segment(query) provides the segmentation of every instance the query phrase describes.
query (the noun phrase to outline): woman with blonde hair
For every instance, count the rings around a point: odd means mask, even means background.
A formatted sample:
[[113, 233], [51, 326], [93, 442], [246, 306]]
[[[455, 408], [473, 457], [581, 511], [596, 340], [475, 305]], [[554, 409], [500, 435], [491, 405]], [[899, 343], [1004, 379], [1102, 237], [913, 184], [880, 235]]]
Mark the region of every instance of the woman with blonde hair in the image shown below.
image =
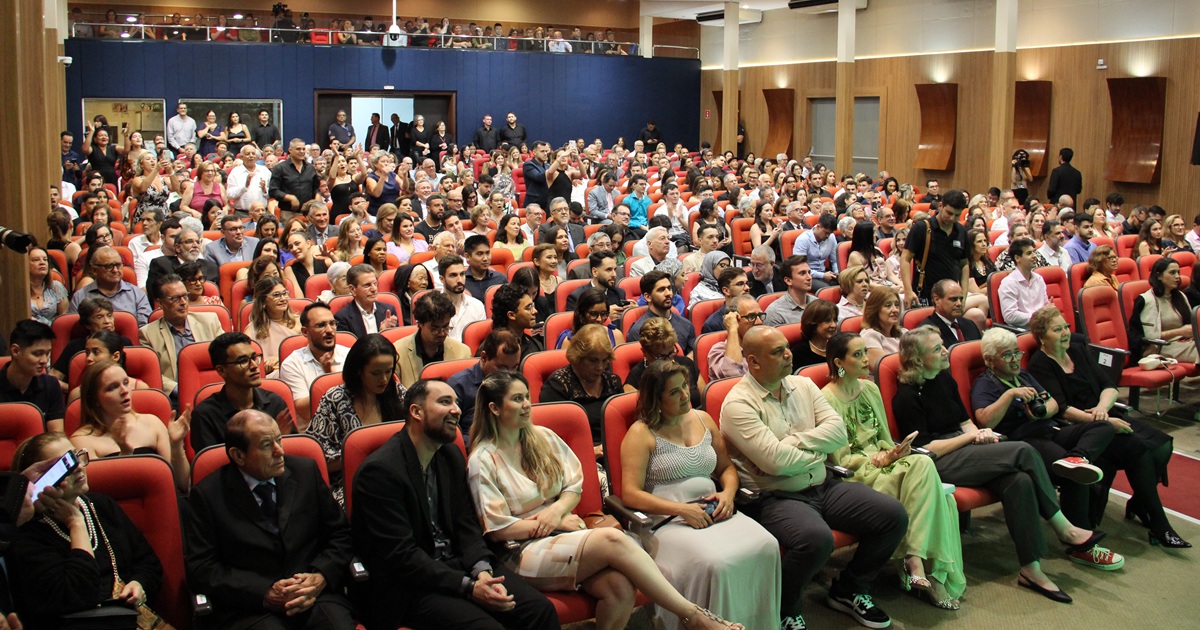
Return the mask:
[[247, 335], [259, 343], [263, 351], [264, 375], [274, 374], [279, 365], [279, 346], [284, 339], [302, 333], [298, 316], [291, 309], [290, 296], [281, 277], [271, 275], [260, 278], [254, 286], [253, 303], [250, 319], [244, 331]]
[[864, 267], [859, 265], [855, 265], [842, 270], [837, 277], [842, 296], [838, 304], [838, 323], [848, 318], [863, 315], [863, 309], [871, 290], [870, 279]]
[[1119, 264], [1119, 258], [1112, 246], [1106, 245], [1100, 245], [1093, 250], [1087, 262], [1086, 280], [1083, 287], [1102, 286], [1108, 286], [1114, 290], [1118, 290], [1119, 282], [1115, 275], [1116, 270]]
[[335, 261], [348, 262], [355, 256], [363, 254], [363, 232], [360, 224], [356, 219], [348, 218], [340, 224], [335, 247], [331, 254]]
[[531, 424], [531, 399], [526, 379], [518, 373], [498, 371], [485, 378], [479, 389], [471, 431], [471, 450], [468, 467], [471, 492], [482, 521], [485, 537], [492, 541], [516, 541], [520, 548], [513, 560], [518, 573], [534, 587], [544, 591], [574, 590], [579, 588], [600, 600], [596, 608], [596, 628], [604, 630], [624, 629], [632, 613], [637, 590], [681, 619], [684, 628], [742, 628], [737, 624], [730, 624], [681, 596], [664, 577], [651, 557], [619, 529], [604, 527], [591, 529], [571, 511], [578, 505], [583, 488], [583, 464], [565, 442], [551, 430]]

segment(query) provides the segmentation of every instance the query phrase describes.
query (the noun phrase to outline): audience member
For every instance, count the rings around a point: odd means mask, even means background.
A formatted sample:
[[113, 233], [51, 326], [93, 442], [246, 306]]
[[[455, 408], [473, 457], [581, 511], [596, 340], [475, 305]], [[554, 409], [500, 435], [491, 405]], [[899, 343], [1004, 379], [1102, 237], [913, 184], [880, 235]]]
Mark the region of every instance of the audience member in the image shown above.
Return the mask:
[[938, 329], [944, 345], [948, 347], [956, 343], [979, 340], [981, 336], [979, 329], [972, 320], [963, 317], [964, 303], [962, 287], [952, 280], [946, 279], [936, 282], [931, 293], [933, 299], [934, 313], [921, 322], [921, 326], [932, 326]]
[[[152, 349], [159, 356], [159, 365], [163, 375], [163, 390], [173, 396], [177, 391], [178, 357], [183, 348], [194, 343], [211, 341], [224, 332], [217, 314], [202, 312], [191, 313], [183, 280], [173, 273], [157, 277], [151, 290], [156, 296], [156, 305], [162, 312], [162, 318], [141, 327], [139, 331], [139, 343]], [[184, 401], [184, 406], [189, 406], [191, 401]]]
[[235, 215], [226, 215], [220, 218], [220, 229], [222, 233], [222, 238], [208, 244], [205, 248], [205, 259], [220, 267], [224, 263], [253, 260], [253, 253], [258, 244], [258, 238], [245, 236], [242, 220]]
[[868, 353], [871, 372], [874, 373], [879, 362], [886, 354], [898, 352], [900, 339], [905, 330], [901, 325], [901, 300], [893, 287], [874, 287], [865, 303], [861, 336]]
[[536, 319], [538, 313], [532, 297], [525, 288], [513, 283], [500, 286], [493, 298], [493, 330], [508, 330], [520, 339], [522, 357], [545, 350], [545, 341], [541, 334], [535, 336], [525, 331], [537, 328], [541, 332]]
[[842, 320], [852, 317], [862, 316], [868, 293], [872, 292], [870, 279], [864, 267], [855, 265], [848, 267], [840, 272], [837, 277], [838, 285], [841, 291], [841, 298], [837, 305], [839, 310], [838, 317], [839, 324]]
[[1084, 212], [1075, 213], [1074, 219], [1075, 235], [1066, 243], [1065, 248], [1069, 253], [1072, 264], [1087, 262], [1092, 252], [1096, 248], [1096, 244], [1091, 242], [1093, 235], [1092, 224], [1093, 220], [1091, 216]]
[[[318, 197], [320, 186], [320, 177], [313, 165], [306, 161], [305, 141], [294, 137], [288, 144], [287, 160], [281, 160], [271, 171], [268, 192], [269, 196], [277, 202], [283, 218], [287, 219], [299, 212], [305, 203]], [[260, 112], [260, 122], [262, 117]]]
[[1151, 288], [1137, 297], [1129, 314], [1130, 328], [1130, 350], [1138, 357], [1157, 354], [1180, 361], [1194, 364], [1200, 361], [1191, 325], [1191, 308], [1183, 292], [1180, 288], [1182, 281], [1178, 262], [1171, 258], [1161, 258], [1152, 265], [1148, 278]]
[[[952, 279], [966, 287], [969, 277], [967, 266], [968, 252], [967, 229], [957, 220], [967, 205], [966, 193], [956, 189], [948, 191], [937, 207], [936, 217], [921, 221], [914, 221], [904, 243], [900, 267], [904, 295], [909, 307], [928, 302], [933, 285], [940, 279]], [[919, 277], [914, 278], [914, 264]], [[935, 187], [927, 197], [937, 192]]]
[[805, 307], [817, 299], [812, 293], [812, 273], [806, 257], [801, 255], [791, 255], [783, 260], [780, 270], [780, 275], [786, 289], [783, 295], [773, 301], [766, 309], [763, 323], [769, 326], [776, 327], [786, 324], [800, 323]]
[[346, 280], [353, 299], [335, 313], [338, 330], [350, 332], [360, 339], [368, 334], [376, 333], [398, 326], [398, 315], [394, 306], [385, 302], [378, 302], [378, 283], [374, 269], [364, 263], [352, 266], [346, 273]]
[[706, 254], [700, 268], [700, 282], [693, 287], [688, 300], [687, 309], [690, 313], [696, 304], [702, 301], [721, 299], [724, 297], [718, 285], [718, 277], [730, 266], [732, 259], [729, 255], [716, 249]]
[[1070, 254], [1063, 245], [1066, 241], [1064, 229], [1057, 220], [1047, 220], [1042, 226], [1044, 244], [1036, 251], [1049, 266], [1057, 266], [1069, 273], [1072, 262]]
[[817, 290], [835, 285], [838, 271], [838, 249], [836, 239], [831, 238], [837, 227], [834, 215], [822, 214], [813, 228], [796, 239], [791, 254], [806, 256], [813, 275], [813, 285]]
[[1023, 238], [1017, 240], [1009, 247], [1010, 255], [1016, 264], [1016, 269], [1007, 275], [1001, 282], [998, 292], [999, 304], [995, 306], [1002, 314], [1004, 324], [1027, 329], [1032, 314], [1049, 302], [1045, 281], [1040, 274], [1033, 273], [1036, 250], [1031, 239]]
[[[486, 320], [486, 310], [482, 298], [478, 298], [466, 292], [467, 279], [470, 274], [461, 256], [453, 255], [443, 258], [439, 263], [438, 268], [442, 281], [444, 296], [448, 298], [453, 308], [453, 316], [450, 321], [450, 336], [453, 340], [461, 342], [465, 328], [471, 323]], [[503, 275], [499, 279], [507, 281]], [[479, 248], [486, 252], [491, 250]]]
[[643, 296], [648, 296], [648, 310], [630, 327], [627, 337], [627, 341], [637, 341], [642, 327], [649, 320], [656, 317], [668, 319], [675, 331], [677, 340], [686, 354], [691, 354], [694, 349], [696, 334], [693, 324], [681, 315], [673, 310], [672, 305], [674, 290], [672, 278], [662, 271], [654, 270], [641, 277], [640, 286]]
[[192, 413], [193, 420], [190, 441], [193, 452], [198, 452], [211, 445], [225, 443], [225, 424], [239, 411], [254, 409], [264, 412], [274, 418], [278, 426], [290, 430], [294, 424], [291, 414], [284, 400], [275, 393], [262, 388], [261, 364], [262, 356], [255, 348], [250, 338], [242, 332], [228, 332], [220, 335], [209, 344], [208, 351], [210, 360], [223, 384], [221, 389], [196, 405]]
[[837, 305], [827, 300], [816, 300], [808, 305], [801, 319], [801, 337], [789, 347], [794, 371], [806, 366], [826, 363], [825, 347], [828, 341], [837, 330]]
[[69, 312], [77, 312], [80, 303], [90, 297], [104, 297], [111, 301], [116, 309], [134, 315], [139, 326], [146, 324], [151, 312], [150, 304], [144, 291], [123, 279], [122, 274], [123, 264], [120, 254], [113, 247], [101, 246], [91, 252], [90, 267], [95, 281], [78, 290], [72, 295]]
[[[438, 361], [465, 359], [471, 356], [470, 348], [450, 336], [451, 321], [455, 313], [451, 299], [442, 293], [431, 292], [422, 296], [413, 306], [413, 317], [418, 329], [416, 334], [406, 335], [394, 343], [394, 351], [397, 356], [395, 374], [402, 385], [407, 388], [421, 378], [421, 372], [424, 366]], [[455, 264], [461, 266], [456, 259]]]
[[621, 379], [612, 371], [613, 347], [605, 327], [594, 324], [587, 324], [576, 331], [566, 352], [568, 365], [558, 369], [546, 378], [540, 393], [540, 402], [575, 402], [585, 409], [590, 425], [597, 458], [604, 456], [601, 436], [601, 428], [603, 424], [603, 406], [607, 399], [622, 392]]
[[1088, 258], [1087, 263], [1086, 280], [1083, 287], [1102, 286], [1108, 286], [1115, 291], [1119, 289], [1120, 280], [1115, 276], [1120, 260], [1113, 246], [1101, 245], [1094, 248]]
[[507, 283], [507, 277], [491, 268], [491, 248], [486, 236], [476, 234], [467, 238], [464, 247], [469, 272], [465, 278], [466, 289], [474, 299], [482, 303], [486, 297], [487, 289], [494, 286]]
[[454, 390], [459, 400], [462, 413], [458, 424], [465, 437], [469, 437], [473, 421], [475, 401], [480, 385], [486, 377], [497, 371], [518, 372], [522, 358], [520, 339], [507, 329], [493, 330], [483, 341], [479, 350], [479, 361], [473, 366], [450, 377], [446, 381]]
[[313, 302], [305, 307], [299, 317], [301, 332], [309, 342], [304, 347], [293, 352], [281, 362], [278, 376], [291, 390], [297, 414], [296, 425], [298, 430], [305, 431], [312, 414], [310, 392], [312, 383], [322, 375], [342, 372], [349, 348], [337, 343], [336, 324], [333, 314], [324, 302]]
[[55, 336], [50, 326], [32, 319], [18, 321], [10, 334], [8, 353], [11, 358], [0, 370], [0, 403], [11, 402], [27, 402], [32, 404], [41, 412], [47, 431], [62, 431], [65, 412], [63, 397], [63, 386], [58, 379], [46, 372], [50, 363], [51, 349]]

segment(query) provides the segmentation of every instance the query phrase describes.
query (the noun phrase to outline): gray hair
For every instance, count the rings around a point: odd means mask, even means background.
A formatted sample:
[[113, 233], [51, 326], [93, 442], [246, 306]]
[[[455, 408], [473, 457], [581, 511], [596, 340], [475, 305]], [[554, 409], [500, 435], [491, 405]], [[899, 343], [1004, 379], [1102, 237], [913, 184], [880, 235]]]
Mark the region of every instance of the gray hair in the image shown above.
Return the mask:
[[562, 197], [556, 197], [551, 199], [548, 205], [549, 208], [553, 209], [557, 204], [561, 203], [569, 205], [568, 200]]
[[1018, 348], [1018, 341], [1016, 335], [1011, 331], [998, 327], [993, 327], [985, 332], [982, 336], [981, 343], [982, 356], [986, 359], [996, 358], [1008, 350]]
[[606, 233], [601, 231], [596, 231], [587, 239], [587, 243], [590, 247], [594, 247], [596, 243], [600, 238], [610, 236]]
[[762, 244], [752, 250], [752, 255], [759, 255], [765, 258], [769, 264], [774, 264], [776, 257], [774, 250], [768, 245]]
[[857, 222], [857, 220], [850, 216], [843, 216], [842, 218], [838, 223], [838, 227], [841, 231], [843, 235], [848, 235], [854, 228]]
[[456, 238], [454, 234], [447, 231], [443, 231], [438, 233], [434, 236], [432, 244], [435, 246], [439, 245], [447, 240], [451, 242], [456, 242]]
[[204, 230], [203, 225], [199, 218], [189, 215], [188, 216], [180, 218], [180, 225], [185, 229], [189, 229], [195, 232], [199, 235], [203, 233]]
[[348, 262], [336, 262], [328, 267], [326, 275], [331, 286], [333, 284], [339, 279], [345, 276], [351, 267]]
[[669, 229], [659, 226], [650, 229], [647, 233], [645, 239], [647, 244], [648, 244], [657, 237], [658, 234], [661, 233], [669, 236]]

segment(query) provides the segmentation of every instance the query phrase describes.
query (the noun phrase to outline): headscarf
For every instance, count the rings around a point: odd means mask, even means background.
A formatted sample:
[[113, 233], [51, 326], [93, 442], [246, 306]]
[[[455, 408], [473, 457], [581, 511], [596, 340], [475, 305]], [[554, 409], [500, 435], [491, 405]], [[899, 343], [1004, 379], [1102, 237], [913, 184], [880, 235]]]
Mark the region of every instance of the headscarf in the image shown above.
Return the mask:
[[728, 254], [719, 250], [715, 250], [705, 254], [701, 267], [701, 284], [705, 285], [714, 291], [719, 293], [717, 278], [715, 275], [715, 270], [718, 264], [722, 261], [731, 258]]

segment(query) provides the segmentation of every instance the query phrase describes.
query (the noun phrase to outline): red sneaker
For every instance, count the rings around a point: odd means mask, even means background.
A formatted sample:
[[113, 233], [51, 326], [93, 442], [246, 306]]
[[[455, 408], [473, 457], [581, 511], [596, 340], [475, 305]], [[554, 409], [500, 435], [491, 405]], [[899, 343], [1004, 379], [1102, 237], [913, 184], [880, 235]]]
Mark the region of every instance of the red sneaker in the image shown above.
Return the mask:
[[1067, 555], [1072, 561], [1095, 568], [1108, 571], [1116, 570], [1123, 567], [1125, 560], [1120, 554], [1115, 553], [1108, 549], [1096, 545], [1089, 550], [1084, 551], [1068, 552]]
[[1066, 457], [1053, 462], [1052, 467], [1055, 474], [1061, 478], [1082, 485], [1089, 485], [1099, 482], [1103, 477], [1103, 471], [1097, 467], [1089, 463], [1086, 458], [1078, 457]]

